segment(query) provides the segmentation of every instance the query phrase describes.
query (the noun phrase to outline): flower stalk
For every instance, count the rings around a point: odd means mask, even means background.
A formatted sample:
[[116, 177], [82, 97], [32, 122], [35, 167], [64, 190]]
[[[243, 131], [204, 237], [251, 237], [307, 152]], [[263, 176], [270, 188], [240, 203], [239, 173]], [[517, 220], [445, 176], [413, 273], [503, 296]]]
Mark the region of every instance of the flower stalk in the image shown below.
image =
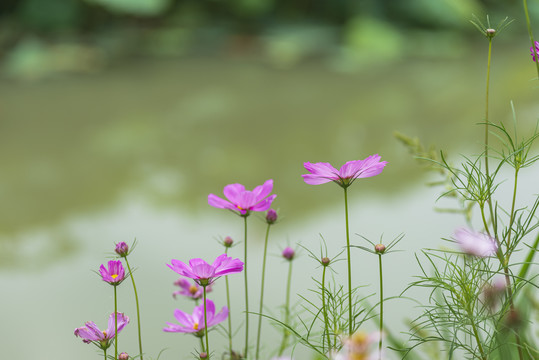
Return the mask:
[[346, 234], [346, 243], [347, 259], [348, 281], [348, 299], [349, 321], [349, 335], [353, 335], [353, 324], [354, 320], [352, 316], [352, 280], [351, 259], [350, 248], [349, 229], [348, 208], [348, 204], [347, 187], [343, 187], [344, 191], [345, 220]]
[[128, 270], [129, 273], [131, 278], [134, 291], [136, 305], [137, 317], [138, 334], [139, 348], [140, 360], [143, 360], [142, 339], [141, 332], [141, 323], [140, 318], [139, 301], [137, 291], [137, 290], [132, 272], [128, 261], [127, 256], [125, 256], [125, 259]]
[[248, 286], [247, 263], [247, 220], [248, 212], [247, 215], [243, 215], [244, 221], [244, 272], [245, 294], [245, 344], [244, 357], [247, 358], [248, 347], [249, 341], [248, 343], [249, 333], [249, 319]]
[[267, 253], [267, 247], [270, 229], [272, 223], [268, 222], [267, 227], [265, 238], [264, 246], [263, 259], [262, 267], [261, 288], [260, 298], [259, 313], [258, 327], [257, 336], [257, 343], [256, 348], [255, 359], [259, 360], [260, 339], [261, 335], [262, 315], [263, 307], [264, 293], [265, 273]]

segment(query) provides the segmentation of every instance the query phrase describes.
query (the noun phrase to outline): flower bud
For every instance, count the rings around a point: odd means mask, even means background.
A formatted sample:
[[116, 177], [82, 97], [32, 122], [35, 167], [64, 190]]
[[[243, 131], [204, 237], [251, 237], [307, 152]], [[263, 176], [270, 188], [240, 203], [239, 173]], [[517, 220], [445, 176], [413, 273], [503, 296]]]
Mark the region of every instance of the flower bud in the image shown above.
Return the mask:
[[325, 267], [329, 265], [330, 263], [330, 259], [327, 257], [323, 257], [321, 260], [322, 265]]
[[496, 30], [494, 29], [488, 28], [490, 29], [486, 29], [486, 32], [485, 30], [487, 37], [493, 38], [496, 34]]
[[208, 357], [207, 353], [206, 352], [202, 352], [199, 354], [201, 360], [202, 359], [207, 359]]
[[233, 244], [233, 239], [229, 236], [225, 237], [225, 238], [223, 242], [224, 246], [228, 248], [232, 246]]
[[275, 223], [278, 217], [276, 211], [272, 209], [269, 209], [266, 216], [266, 220], [269, 225], [270, 223], [270, 225]]
[[118, 360], [127, 360], [129, 359], [129, 355], [127, 353], [123, 352], [118, 355]]
[[120, 242], [116, 244], [115, 251], [118, 255], [122, 257], [126, 257], [128, 254], [129, 249], [128, 245], [124, 242]]
[[383, 254], [384, 253], [386, 249], [385, 245], [381, 244], [377, 244], [376, 246], [375, 244], [375, 252], [379, 254]]
[[286, 259], [290, 261], [294, 258], [295, 254], [295, 250], [290, 247], [286, 247], [282, 252], [282, 256]]

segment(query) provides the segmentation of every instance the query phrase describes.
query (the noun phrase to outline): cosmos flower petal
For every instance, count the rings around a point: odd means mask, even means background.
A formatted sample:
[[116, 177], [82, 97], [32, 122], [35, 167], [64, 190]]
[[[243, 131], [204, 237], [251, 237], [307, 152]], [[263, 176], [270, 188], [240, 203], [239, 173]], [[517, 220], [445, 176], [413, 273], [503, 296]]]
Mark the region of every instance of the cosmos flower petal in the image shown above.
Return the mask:
[[178, 320], [179, 323], [186, 327], [192, 327], [193, 325], [193, 321], [192, 316], [186, 313], [179, 309], [175, 309], [174, 313], [174, 317]]
[[278, 195], [274, 194], [265, 199], [264, 199], [256, 204], [257, 205], [252, 206], [251, 210], [254, 211], [265, 211], [269, 209], [270, 209], [272, 202], [276, 197]]
[[237, 183], [233, 184], [230, 184], [225, 186], [223, 192], [225, 196], [230, 202], [235, 203], [237, 202], [239, 196], [244, 192], [245, 192], [245, 188], [244, 185]]
[[491, 237], [486, 234], [474, 231], [470, 229], [464, 228], [460, 228], [455, 231], [454, 237], [457, 243], [460, 247], [463, 252], [473, 256], [482, 257], [486, 257], [495, 255], [498, 249], [496, 241]]
[[330, 178], [323, 177], [319, 175], [311, 174], [303, 174], [302, 176], [305, 182], [306, 183], [310, 185], [317, 185], [326, 183], [334, 180]]
[[[276, 197], [266, 198], [273, 189], [273, 180], [269, 179], [264, 184], [258, 186], [252, 191], [245, 190], [245, 187], [241, 184], [236, 183], [225, 186], [223, 192], [225, 196], [229, 201], [224, 200], [213, 194], [208, 194], [208, 204], [214, 207], [228, 209], [235, 211], [240, 215], [244, 216], [249, 215], [249, 211], [263, 211], [267, 210], [266, 206], [267, 202], [270, 202]], [[264, 206], [258, 204], [264, 201]], [[258, 210], [262, 208], [265, 210]]]
[[209, 194], [208, 197], [208, 204], [214, 207], [219, 208], [235, 210], [236, 208], [233, 204], [213, 194]]
[[167, 266], [181, 275], [193, 279], [200, 284], [202, 279], [207, 285], [211, 284], [215, 278], [221, 276], [243, 271], [243, 263], [238, 259], [234, 259], [226, 254], [222, 254], [216, 258], [212, 265], [209, 264], [201, 258], [194, 258], [189, 261], [189, 266], [178, 260], [172, 259], [171, 264], [167, 264]]
[[228, 309], [226, 306], [224, 306], [219, 313], [214, 316], [211, 322], [211, 325], [209, 323], [208, 326], [211, 326], [212, 326], [222, 322], [223, 321], [228, 317], [229, 310]]
[[260, 201], [266, 197], [270, 194], [273, 188], [273, 180], [269, 179], [262, 185], [260, 185], [254, 188], [252, 192], [255, 194], [256, 200], [257, 202]]

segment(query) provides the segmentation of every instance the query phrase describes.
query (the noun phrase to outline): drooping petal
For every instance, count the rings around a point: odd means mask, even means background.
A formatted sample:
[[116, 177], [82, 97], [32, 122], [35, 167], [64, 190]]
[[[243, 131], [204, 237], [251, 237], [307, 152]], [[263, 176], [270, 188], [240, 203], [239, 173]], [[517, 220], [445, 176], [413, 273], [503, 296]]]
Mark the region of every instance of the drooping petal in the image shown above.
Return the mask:
[[310, 185], [317, 185], [326, 183], [334, 180], [329, 178], [318, 176], [320, 175], [308, 174], [303, 174], [302, 176], [305, 183], [309, 184]]
[[214, 207], [219, 208], [235, 210], [236, 208], [233, 204], [213, 194], [209, 194], [208, 197], [208, 204]]
[[95, 323], [91, 322], [87, 322], [83, 327], [76, 328], [74, 332], [75, 335], [82, 338], [83, 339], [91, 341], [98, 341], [103, 339], [103, 334], [99, 329]]
[[172, 258], [171, 263], [166, 265], [174, 271], [183, 276], [185, 276], [192, 279], [196, 278], [196, 274], [194, 274], [190, 266], [187, 265], [181, 261], [179, 260], [173, 259]]

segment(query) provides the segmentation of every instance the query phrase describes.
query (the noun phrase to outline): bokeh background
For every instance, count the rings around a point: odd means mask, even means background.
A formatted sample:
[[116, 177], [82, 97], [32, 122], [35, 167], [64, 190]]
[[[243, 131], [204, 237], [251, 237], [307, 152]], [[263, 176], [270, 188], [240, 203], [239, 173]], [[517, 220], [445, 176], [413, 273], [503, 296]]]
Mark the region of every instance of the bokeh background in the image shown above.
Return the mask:
[[[377, 153], [390, 163], [379, 177], [357, 181], [351, 189], [351, 231], [378, 240], [382, 234], [387, 241], [402, 232], [406, 235], [387, 270], [388, 296], [398, 295], [418, 270], [412, 254], [422, 247], [439, 247], [463, 221], [458, 215], [435, 212], [433, 208], [455, 206], [450, 202], [435, 202], [442, 190], [425, 186], [437, 176], [427, 172], [395, 137], [396, 130], [458, 157], [458, 153], [478, 154], [483, 130], [477, 124], [483, 120], [487, 41], [470, 23], [473, 13], [485, 22], [487, 13], [494, 25], [507, 16], [516, 20], [494, 40], [491, 98], [491, 122], [511, 121], [510, 100], [515, 103], [521, 132], [534, 128], [538, 113], [537, 85], [520, 1], [459, 0], [355, 1], [208, 0], [3, 0], [0, 4], [0, 276], [2, 288], [0, 331], [2, 359], [91, 359], [99, 356], [94, 348], [73, 337], [73, 329], [91, 319], [103, 327], [112, 309], [112, 290], [93, 272], [110, 257], [115, 241], [139, 241], [132, 259], [141, 297], [146, 353], [154, 359], [166, 347], [161, 359], [189, 359], [197, 341], [186, 335], [162, 333], [161, 329], [177, 307], [190, 311], [190, 302], [172, 299], [174, 273], [164, 265], [173, 257], [184, 261], [196, 256], [211, 260], [222, 252], [217, 242], [228, 235], [242, 241], [241, 218], [206, 205], [209, 192], [221, 195], [225, 184], [240, 182], [251, 188], [273, 178], [280, 220], [271, 233], [267, 309], [280, 317], [278, 306], [284, 302], [284, 275], [288, 266], [278, 256], [283, 247], [300, 243], [316, 252], [323, 237], [335, 255], [343, 246], [341, 190], [334, 185], [308, 186], [301, 179], [303, 161], [342, 163]], [[261, 216], [252, 216], [250, 229], [251, 285], [251, 305], [258, 302], [258, 278], [264, 226]], [[120, 306], [133, 320], [121, 337], [126, 351], [136, 354], [134, 307], [128, 285], [120, 291]], [[295, 292], [307, 295], [311, 276], [317, 276], [316, 264], [303, 253], [296, 262]], [[354, 261], [357, 285], [377, 283], [375, 260], [357, 250]], [[412, 305], [402, 301], [387, 306], [395, 332], [403, 330]], [[239, 315], [244, 303], [240, 275], [233, 284], [236, 294], [232, 311]], [[531, 169], [523, 190], [533, 194], [537, 171]], [[280, 334], [267, 322], [263, 329], [269, 345]], [[533, 24], [539, 24], [539, 3], [529, 2]], [[222, 299], [223, 286], [216, 285], [215, 299]], [[310, 358], [298, 345], [296, 358]], [[241, 244], [230, 253], [243, 258]], [[353, 243], [366, 244], [355, 235]], [[238, 348], [242, 348], [242, 336], [237, 337]]]

